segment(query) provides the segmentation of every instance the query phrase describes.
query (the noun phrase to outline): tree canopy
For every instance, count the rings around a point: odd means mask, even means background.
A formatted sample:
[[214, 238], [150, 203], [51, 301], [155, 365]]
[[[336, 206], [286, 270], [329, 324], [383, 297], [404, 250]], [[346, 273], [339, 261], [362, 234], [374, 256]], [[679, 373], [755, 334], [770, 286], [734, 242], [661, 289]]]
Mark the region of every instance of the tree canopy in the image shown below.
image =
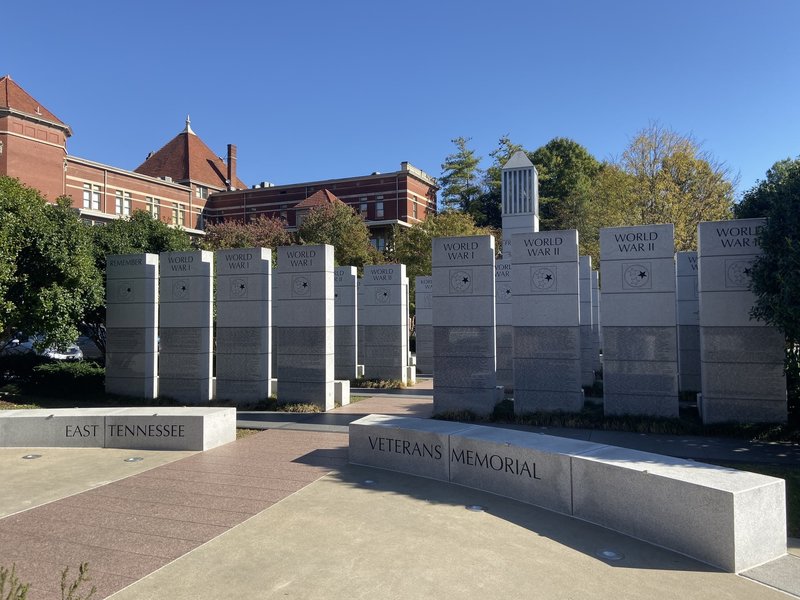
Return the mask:
[[458, 137], [451, 141], [456, 147], [456, 152], [447, 156], [441, 166], [442, 174], [439, 179], [442, 206], [446, 209], [469, 212], [474, 202], [478, 200], [482, 193], [481, 183], [482, 173], [479, 167], [481, 157], [475, 155], [475, 151], [466, 146], [471, 138]]
[[342, 202], [332, 202], [312, 208], [303, 219], [298, 231], [299, 242], [306, 244], [329, 244], [335, 247], [334, 257], [337, 265], [355, 266], [362, 274], [364, 265], [384, 262], [383, 256], [371, 245], [369, 231], [363, 218], [350, 206]]
[[[193, 249], [191, 237], [184, 230], [170, 226], [163, 222], [154, 218], [147, 211], [137, 210], [128, 218], [119, 219], [102, 226], [88, 227], [92, 240], [93, 261], [100, 280], [105, 286], [106, 256], [117, 254], [158, 253], [170, 251], [184, 251]], [[81, 324], [82, 330], [95, 344], [101, 352], [105, 354], [105, 304], [102, 303], [85, 311]]]
[[70, 198], [59, 198], [55, 205], [48, 204], [39, 192], [10, 177], [0, 177], [0, 325], [5, 343], [13, 332], [20, 330], [29, 335], [41, 335], [37, 347], [55, 346], [63, 347], [75, 340], [79, 333], [77, 327], [84, 314], [103, 303], [103, 282], [94, 265], [91, 236], [88, 229], [70, 207]]
[[745, 193], [741, 202], [736, 208], [736, 218], [766, 217], [766, 225], [761, 231], [759, 238], [762, 254], [755, 262], [752, 272], [752, 287], [757, 299], [752, 312], [753, 316], [783, 330], [790, 340], [800, 343], [800, 158], [793, 160], [787, 159], [775, 163], [766, 174], [766, 178]]
[[246, 223], [240, 220], [228, 220], [218, 223], [206, 225], [206, 235], [202, 242], [202, 248], [209, 250], [257, 247], [270, 248], [274, 251], [277, 247], [292, 244], [292, 238], [285, 228], [285, 223], [280, 219], [261, 215]]
[[635, 135], [615, 166], [631, 178], [623, 197], [626, 201], [626, 225], [661, 223], [674, 223], [676, 250], [691, 250], [696, 248], [698, 222], [731, 218], [735, 183], [725, 165], [717, 161], [690, 136], [679, 134], [653, 122]]

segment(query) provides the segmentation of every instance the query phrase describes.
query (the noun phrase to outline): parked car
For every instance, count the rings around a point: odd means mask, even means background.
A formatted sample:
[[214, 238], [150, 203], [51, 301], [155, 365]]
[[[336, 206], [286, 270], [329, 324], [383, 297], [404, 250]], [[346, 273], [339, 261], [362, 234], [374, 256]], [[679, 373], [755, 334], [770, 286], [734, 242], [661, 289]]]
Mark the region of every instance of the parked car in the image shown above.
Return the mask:
[[83, 351], [75, 344], [69, 344], [65, 349], [60, 350], [55, 347], [49, 347], [37, 352], [34, 348], [34, 344], [38, 336], [30, 337], [25, 341], [20, 341], [20, 339], [13, 339], [3, 348], [1, 353], [5, 355], [9, 355], [35, 353], [53, 360], [60, 360], [77, 361], [83, 359]]

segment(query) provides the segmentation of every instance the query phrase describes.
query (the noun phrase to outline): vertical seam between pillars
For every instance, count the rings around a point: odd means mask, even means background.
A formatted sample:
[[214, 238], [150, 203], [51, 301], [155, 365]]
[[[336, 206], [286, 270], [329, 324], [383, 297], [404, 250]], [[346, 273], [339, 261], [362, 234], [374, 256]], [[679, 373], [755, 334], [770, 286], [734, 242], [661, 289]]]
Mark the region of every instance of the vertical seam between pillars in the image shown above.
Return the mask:
[[574, 516], [574, 488], [573, 465], [574, 457], [570, 456], [569, 462], [570, 470], [570, 516]]

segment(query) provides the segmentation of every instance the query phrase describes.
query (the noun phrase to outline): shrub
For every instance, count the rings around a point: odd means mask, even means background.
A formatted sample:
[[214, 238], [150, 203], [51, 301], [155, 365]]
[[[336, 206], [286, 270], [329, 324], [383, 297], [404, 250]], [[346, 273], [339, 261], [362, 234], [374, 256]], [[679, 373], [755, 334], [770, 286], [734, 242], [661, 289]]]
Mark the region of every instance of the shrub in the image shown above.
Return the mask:
[[104, 369], [91, 362], [49, 362], [34, 367], [31, 378], [24, 387], [25, 392], [46, 396], [81, 396], [102, 394], [104, 390]]
[[0, 382], [7, 383], [12, 383], [25, 384], [31, 381], [35, 367], [48, 363], [50, 359], [31, 353], [17, 354], [0, 355]]

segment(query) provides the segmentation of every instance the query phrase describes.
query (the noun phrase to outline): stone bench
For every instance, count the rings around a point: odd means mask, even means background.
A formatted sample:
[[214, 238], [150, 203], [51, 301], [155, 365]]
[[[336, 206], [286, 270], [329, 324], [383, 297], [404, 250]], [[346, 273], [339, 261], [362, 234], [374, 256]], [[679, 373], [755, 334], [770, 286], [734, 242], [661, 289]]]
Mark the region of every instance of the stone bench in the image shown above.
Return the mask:
[[149, 450], [208, 450], [236, 439], [236, 409], [211, 407], [138, 407], [134, 408], [95, 408], [10, 410], [0, 411], [0, 447], [98, 447]]
[[350, 463], [387, 469], [453, 483], [494, 493], [581, 519], [669, 549], [731, 572], [740, 572], [786, 554], [785, 482], [781, 479], [634, 450], [547, 435], [441, 421], [371, 414], [350, 424]]

